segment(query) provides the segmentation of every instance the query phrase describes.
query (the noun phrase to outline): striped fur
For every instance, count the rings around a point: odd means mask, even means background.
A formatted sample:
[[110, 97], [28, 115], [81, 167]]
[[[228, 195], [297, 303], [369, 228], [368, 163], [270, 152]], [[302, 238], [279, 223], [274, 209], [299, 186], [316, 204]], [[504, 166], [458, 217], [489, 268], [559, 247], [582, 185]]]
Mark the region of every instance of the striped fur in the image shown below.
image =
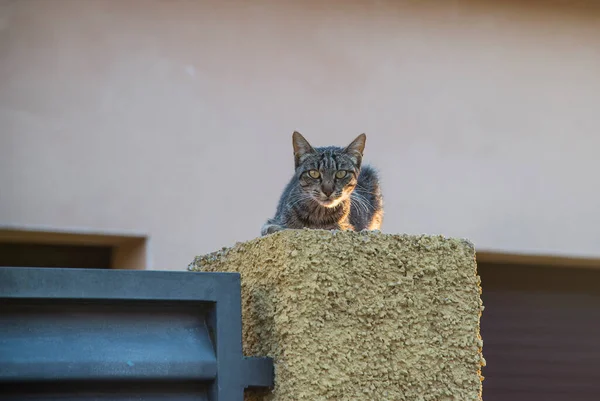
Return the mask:
[[[362, 159], [366, 138], [366, 134], [359, 135], [351, 144], [344, 148], [331, 146], [318, 148], [313, 148], [300, 133], [294, 131], [293, 138], [295, 166], [295, 173], [285, 188], [278, 204], [275, 215], [264, 224], [261, 230], [262, 236], [284, 229], [298, 229], [305, 228], [335, 230], [379, 230], [383, 220], [383, 203], [377, 171], [368, 165], [362, 166]], [[345, 177], [335, 176], [339, 171], [345, 172]], [[318, 172], [318, 178], [311, 177], [311, 172]]]

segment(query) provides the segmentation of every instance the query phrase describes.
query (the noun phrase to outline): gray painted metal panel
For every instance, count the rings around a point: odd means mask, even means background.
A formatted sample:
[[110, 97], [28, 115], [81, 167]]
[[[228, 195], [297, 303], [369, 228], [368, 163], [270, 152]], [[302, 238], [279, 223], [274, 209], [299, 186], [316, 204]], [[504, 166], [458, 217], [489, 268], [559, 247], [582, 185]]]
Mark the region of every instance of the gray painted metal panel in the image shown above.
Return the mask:
[[23, 381], [70, 380], [148, 379], [207, 380], [215, 378], [217, 371], [217, 361], [202, 311], [203, 306], [181, 308], [146, 305], [98, 304], [71, 304], [63, 302], [47, 305], [37, 302], [25, 304], [6, 304], [0, 317], [0, 362], [0, 382], [17, 380]]
[[240, 276], [236, 273], [209, 273], [68, 269], [0, 268], [0, 398], [10, 400], [32, 399], [39, 400], [69, 399], [154, 400], [242, 400], [244, 389], [250, 387], [271, 387], [273, 383], [273, 364], [271, 358], [246, 358], [242, 356], [241, 333], [241, 297]]

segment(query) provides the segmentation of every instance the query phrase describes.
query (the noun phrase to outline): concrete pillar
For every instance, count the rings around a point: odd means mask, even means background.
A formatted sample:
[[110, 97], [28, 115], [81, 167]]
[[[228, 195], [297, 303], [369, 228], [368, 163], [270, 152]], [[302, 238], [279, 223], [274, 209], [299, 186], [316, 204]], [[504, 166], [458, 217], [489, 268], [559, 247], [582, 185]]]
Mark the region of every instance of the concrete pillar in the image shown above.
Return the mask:
[[275, 359], [276, 385], [274, 391], [266, 394], [248, 393], [247, 399], [287, 401], [312, 400], [367, 400], [456, 401], [481, 400], [482, 341], [479, 334], [479, 320], [483, 308], [480, 296], [480, 281], [477, 275], [474, 247], [468, 241], [432, 236], [391, 235], [374, 232], [334, 232], [318, 230], [287, 230], [195, 258], [189, 270], [240, 272], [242, 277], [243, 343], [245, 355], [271, 356]]

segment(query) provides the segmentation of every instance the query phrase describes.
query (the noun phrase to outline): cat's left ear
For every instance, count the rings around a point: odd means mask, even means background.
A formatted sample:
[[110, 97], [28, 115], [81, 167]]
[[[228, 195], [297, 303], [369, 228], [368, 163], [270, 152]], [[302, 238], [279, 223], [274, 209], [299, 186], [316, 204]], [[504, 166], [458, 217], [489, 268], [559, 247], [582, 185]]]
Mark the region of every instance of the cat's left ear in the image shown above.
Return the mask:
[[366, 134], [362, 133], [347, 146], [344, 151], [355, 159], [355, 161], [359, 166], [362, 159], [363, 154], [366, 142]]

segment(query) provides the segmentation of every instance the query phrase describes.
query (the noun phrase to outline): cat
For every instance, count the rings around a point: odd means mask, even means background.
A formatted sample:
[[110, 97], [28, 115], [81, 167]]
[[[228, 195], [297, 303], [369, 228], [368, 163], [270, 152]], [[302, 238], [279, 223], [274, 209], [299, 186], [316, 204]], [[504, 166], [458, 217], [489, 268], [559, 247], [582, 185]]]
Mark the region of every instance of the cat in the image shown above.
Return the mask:
[[380, 188], [378, 173], [369, 165], [361, 166], [367, 135], [361, 134], [345, 148], [333, 146], [313, 148], [307, 140], [298, 132], [294, 130], [292, 138], [295, 166], [295, 173], [285, 188], [280, 198], [274, 217], [267, 220], [261, 230], [261, 237], [285, 229], [297, 229], [308, 228], [313, 229], [361, 231], [366, 230], [380, 230], [383, 220], [383, 200]]

